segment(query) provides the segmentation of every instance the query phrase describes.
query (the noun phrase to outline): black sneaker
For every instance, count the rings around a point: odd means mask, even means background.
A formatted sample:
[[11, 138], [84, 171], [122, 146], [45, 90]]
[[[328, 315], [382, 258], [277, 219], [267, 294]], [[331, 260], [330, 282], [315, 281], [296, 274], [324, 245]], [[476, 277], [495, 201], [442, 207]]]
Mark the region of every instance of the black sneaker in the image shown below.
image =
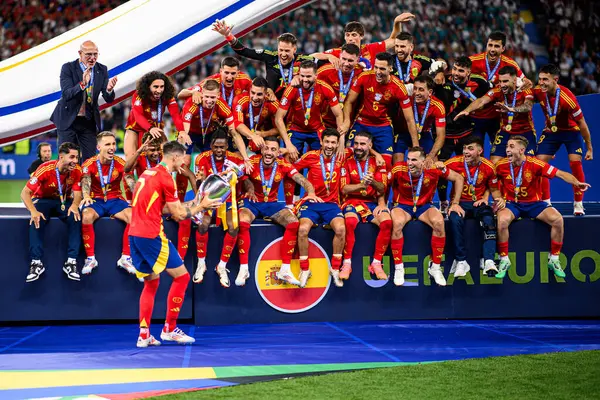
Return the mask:
[[45, 270], [45, 269], [42, 263], [38, 262], [31, 262], [30, 267], [29, 273], [26, 278], [26, 282], [31, 282], [35, 281], [42, 275]]
[[80, 275], [77, 270], [77, 266], [75, 262], [72, 262], [66, 261], [63, 267], [63, 270], [69, 279], [77, 281], [80, 281]]

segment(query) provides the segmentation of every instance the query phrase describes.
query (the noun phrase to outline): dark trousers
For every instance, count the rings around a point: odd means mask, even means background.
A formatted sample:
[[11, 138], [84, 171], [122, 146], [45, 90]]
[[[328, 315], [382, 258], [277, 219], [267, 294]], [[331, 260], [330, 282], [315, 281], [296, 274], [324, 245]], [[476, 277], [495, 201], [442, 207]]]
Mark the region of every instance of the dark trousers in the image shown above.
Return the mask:
[[[462, 155], [463, 149], [462, 142], [458, 139], [450, 138], [446, 138], [442, 148], [439, 153], [438, 158], [441, 161], [446, 161], [451, 158], [454, 154], [458, 156]], [[440, 201], [448, 201], [448, 180], [441, 178], [438, 181], [438, 196]]]
[[96, 137], [98, 132], [94, 120], [91, 120], [84, 117], [77, 117], [71, 126], [71, 127], [65, 130], [58, 130], [58, 146], [65, 142], [70, 142], [79, 145], [81, 154], [81, 158], [80, 162], [82, 163], [89, 158], [93, 157], [96, 153], [97, 140]]
[[[465, 217], [460, 217], [456, 212], [451, 212], [449, 216], [450, 228], [452, 232], [455, 251], [455, 259], [458, 261], [465, 261], [467, 256], [466, 244], [464, 231], [465, 218], [473, 218], [479, 220], [485, 233], [487, 227], [495, 227], [495, 222], [493, 212], [484, 213], [485, 206], [474, 207], [472, 202], [461, 202], [459, 203], [465, 212]], [[496, 239], [485, 239], [484, 235], [483, 250], [483, 257], [485, 260], [489, 259], [494, 260], [496, 249]]]
[[81, 221], [75, 221], [73, 214], [67, 217], [68, 209], [71, 205], [71, 201], [67, 201], [65, 205], [65, 211], [61, 211], [61, 202], [57, 199], [38, 199], [34, 201], [36, 209], [43, 214], [46, 220], [40, 219], [39, 228], [36, 229], [34, 224], [31, 224], [29, 230], [29, 242], [30, 240], [29, 250], [31, 259], [42, 260], [43, 254], [43, 246], [44, 234], [46, 226], [50, 220], [50, 217], [56, 217], [68, 225], [68, 258], [77, 258], [79, 254], [81, 245]]

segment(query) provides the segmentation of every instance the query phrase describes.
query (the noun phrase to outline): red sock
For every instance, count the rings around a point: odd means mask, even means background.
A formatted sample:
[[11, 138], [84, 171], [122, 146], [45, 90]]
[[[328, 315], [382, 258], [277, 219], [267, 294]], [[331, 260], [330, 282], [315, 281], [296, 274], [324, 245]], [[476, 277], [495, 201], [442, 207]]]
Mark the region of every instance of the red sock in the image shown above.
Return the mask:
[[340, 270], [340, 267], [342, 263], [342, 256], [340, 255], [333, 255], [332, 258], [332, 263], [331, 261], [332, 269], [335, 270]]
[[291, 179], [286, 177], [285, 179], [284, 177], [284, 196], [286, 205], [293, 205], [294, 201], [293, 201], [295, 186], [295, 182]]
[[190, 280], [190, 275], [186, 272], [185, 274], [173, 279], [168, 295], [167, 302], [167, 309], [165, 327], [167, 332], [171, 332], [177, 327], [177, 319], [184, 301], [186, 289]]
[[442, 260], [442, 256], [444, 252], [445, 243], [446, 237], [440, 237], [432, 235], [431, 242], [432, 252], [431, 259], [434, 264], [440, 264]]
[[508, 241], [504, 242], [499, 242], [498, 240], [497, 245], [497, 249], [500, 257], [503, 257], [508, 256], [508, 250], [509, 248]]
[[82, 235], [85, 251], [87, 257], [91, 257], [95, 255], [95, 233], [93, 224], [82, 224]]
[[[387, 250], [390, 243], [391, 234], [392, 228], [392, 220], [385, 220], [380, 223], [380, 230], [377, 236], [376, 241], [374, 255], [374, 260], [382, 261], [383, 256]], [[400, 256], [401, 258], [401, 251]]]
[[404, 237], [402, 237], [398, 239], [391, 239], [391, 244], [392, 254], [394, 261], [394, 265], [398, 265], [403, 263], [402, 255], [403, 253]]
[[299, 225], [299, 222], [293, 222], [288, 224], [285, 228], [284, 234], [282, 239], [282, 243], [280, 249], [280, 253], [283, 264], [290, 264], [293, 256], [297, 241], [297, 237]]
[[558, 243], [560, 242], [551, 241], [551, 255], [560, 255], [562, 246], [563, 244], [562, 242]]
[[129, 231], [130, 225], [126, 223], [122, 240], [122, 255], [129, 256], [131, 255], [130, 250], [129, 235]]
[[238, 242], [239, 260], [240, 264], [248, 264], [250, 244], [251, 240], [250, 235], [250, 223], [244, 222], [240, 222], [239, 225]]
[[192, 223], [190, 219], [186, 219], [178, 222], [178, 232], [177, 249], [180, 256], [182, 260], [184, 259], [188, 249], [191, 230], [191, 223]]
[[355, 243], [355, 231], [359, 221], [357, 218], [345, 218], [346, 234], [345, 240], [344, 255], [344, 259], [351, 259], [353, 250]]
[[[140, 309], [139, 314], [139, 323], [140, 329], [144, 329], [148, 330], [151, 322], [155, 298], [156, 293], [159, 287], [160, 279], [155, 279], [153, 280], [145, 280], [143, 289], [140, 297], [140, 301], [139, 305]], [[146, 331], [143, 338], [147, 339], [149, 335], [149, 331]]]
[[181, 174], [177, 173], [176, 178], [176, 184], [179, 198], [182, 202], [185, 197], [186, 192], [188, 187], [188, 178], [185, 176]]
[[227, 263], [228, 262], [237, 241], [237, 237], [238, 236], [234, 237], [228, 232], [226, 232], [225, 235], [223, 243], [223, 247], [220, 260], [225, 263]]
[[300, 264], [300, 266], [301, 270], [305, 270], [303, 271], [309, 270], [309, 260], [307, 259], [303, 260], [299, 260]]
[[550, 185], [550, 180], [547, 178], [541, 178], [542, 180], [542, 200], [547, 200], [551, 198]]
[[205, 258], [206, 256], [206, 252], [208, 240], [208, 232], [201, 234], [200, 232], [196, 231], [196, 235], [197, 257], [200, 258]]
[[[570, 161], [570, 166], [572, 173], [579, 182], [585, 182], [585, 177], [583, 169], [582, 162], [580, 161]], [[583, 201], [584, 192], [574, 186], [573, 188], [574, 192], [574, 201], [578, 202]]]

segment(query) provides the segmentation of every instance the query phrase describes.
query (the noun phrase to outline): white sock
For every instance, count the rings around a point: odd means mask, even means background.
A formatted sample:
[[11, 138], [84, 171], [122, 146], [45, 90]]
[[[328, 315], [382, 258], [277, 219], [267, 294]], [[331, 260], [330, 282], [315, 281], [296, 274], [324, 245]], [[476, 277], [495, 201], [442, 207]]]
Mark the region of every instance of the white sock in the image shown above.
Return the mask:
[[227, 264], [226, 262], [220, 261], [219, 262], [218, 267], [226, 268]]
[[351, 263], [351, 259], [344, 259], [343, 262], [343, 264], [349, 264]]
[[501, 256], [500, 259], [502, 260], [509, 261], [509, 257], [507, 256]]
[[240, 269], [246, 269], [247, 271], [248, 267], [249, 269], [248, 264], [241, 264], [240, 267]]
[[35, 259], [33, 260], [32, 261], [32, 262], [38, 264], [42, 264], [41, 260]]
[[403, 263], [399, 264], [395, 264], [395, 269], [399, 269], [403, 268]]
[[559, 255], [550, 255], [550, 260], [559, 260]]
[[431, 268], [432, 269], [440, 269], [440, 264], [432, 263]]
[[74, 258], [68, 258], [67, 262], [70, 263], [76, 263], [76, 259]]
[[201, 257], [203, 258], [198, 258], [198, 262], [200, 263], [204, 263], [205, 265], [205, 257]]
[[373, 261], [374, 264], [381, 264], [381, 260], [374, 258]]
[[289, 272], [290, 270], [290, 264], [282, 264], [280, 270], [281, 271], [285, 272]]

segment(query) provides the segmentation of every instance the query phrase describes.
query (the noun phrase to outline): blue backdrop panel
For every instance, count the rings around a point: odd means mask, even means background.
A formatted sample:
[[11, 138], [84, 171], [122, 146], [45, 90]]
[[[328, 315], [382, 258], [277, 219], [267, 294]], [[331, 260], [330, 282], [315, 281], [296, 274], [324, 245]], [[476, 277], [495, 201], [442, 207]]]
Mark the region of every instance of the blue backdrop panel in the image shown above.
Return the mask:
[[[139, 298], [143, 284], [116, 265], [121, 253], [124, 224], [116, 220], [100, 219], [95, 223], [96, 239], [96, 255], [99, 265], [91, 275], [83, 275], [80, 282], [69, 280], [62, 270], [67, 254], [66, 226], [54, 217], [46, 228], [44, 264], [46, 271], [38, 281], [26, 284], [25, 279], [29, 269], [28, 249], [28, 219], [0, 219], [0, 230], [3, 234], [3, 239], [0, 243], [0, 253], [4, 256], [0, 273], [0, 321], [114, 320], [138, 318]], [[166, 311], [166, 298], [172, 278], [164, 274], [157, 293], [154, 314], [154, 318], [164, 318]], [[184, 318], [192, 318], [192, 290], [188, 288], [188, 297], [183, 306], [180, 316]], [[176, 239], [177, 226], [173, 223], [166, 226], [167, 236]], [[82, 251], [78, 264], [81, 269], [85, 256]]]

